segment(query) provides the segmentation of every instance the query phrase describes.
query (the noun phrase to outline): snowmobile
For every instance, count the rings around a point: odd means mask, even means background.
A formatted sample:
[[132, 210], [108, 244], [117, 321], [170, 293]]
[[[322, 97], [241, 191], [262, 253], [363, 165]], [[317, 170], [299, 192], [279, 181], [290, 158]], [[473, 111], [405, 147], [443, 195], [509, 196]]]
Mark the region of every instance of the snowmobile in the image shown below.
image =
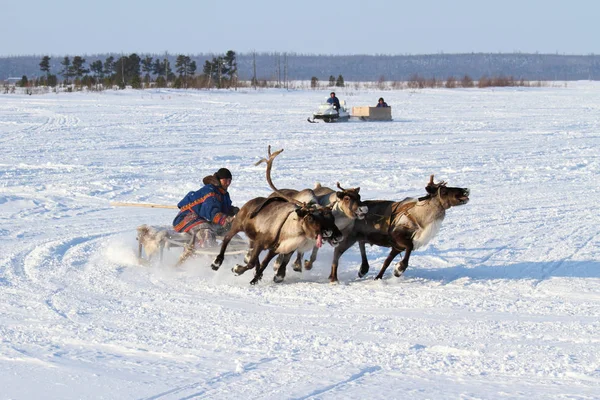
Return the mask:
[[340, 102], [340, 106], [339, 111], [335, 109], [332, 104], [326, 103], [320, 105], [317, 111], [313, 113], [313, 118], [307, 118], [308, 122], [314, 123], [318, 122], [316, 120], [320, 119], [327, 123], [332, 122], [337, 122], [348, 121], [350, 117], [350, 114], [346, 106], [346, 101]]

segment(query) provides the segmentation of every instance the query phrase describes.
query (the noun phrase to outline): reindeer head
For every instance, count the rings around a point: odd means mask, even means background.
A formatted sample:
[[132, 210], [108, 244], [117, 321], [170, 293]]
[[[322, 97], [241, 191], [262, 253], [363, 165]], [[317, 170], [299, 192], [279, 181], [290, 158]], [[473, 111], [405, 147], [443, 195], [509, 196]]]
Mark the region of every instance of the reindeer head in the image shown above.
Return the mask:
[[321, 247], [323, 239], [325, 240], [334, 247], [338, 245], [344, 237], [335, 224], [335, 219], [331, 207], [323, 207], [315, 205], [310, 205], [312, 206], [298, 208], [296, 212], [302, 221], [302, 228], [307, 237], [311, 238], [315, 238], [317, 247]]
[[323, 238], [333, 245], [337, 245], [342, 239], [342, 235], [335, 224], [335, 220], [332, 211], [330, 207], [321, 207], [320, 205], [303, 203], [287, 195], [276, 188], [272, 181], [271, 176], [272, 165], [274, 160], [284, 149], [271, 153], [271, 147], [269, 144], [268, 149], [268, 159], [262, 159], [254, 165], [258, 165], [264, 162], [267, 164], [266, 173], [266, 178], [269, 185], [274, 192], [280, 197], [291, 203], [295, 204], [297, 207], [295, 211], [302, 222], [302, 228], [307, 237], [315, 239], [318, 247], [321, 247]]
[[359, 219], [363, 219], [368, 211], [368, 207], [363, 205], [359, 192], [360, 192], [360, 187], [347, 189], [342, 188], [339, 182], [337, 182], [337, 186], [340, 190], [336, 194], [342, 210], [348, 218], [354, 219], [355, 218]]
[[439, 198], [440, 202], [445, 209], [455, 206], [463, 205], [468, 203], [470, 191], [468, 188], [448, 187], [446, 181], [441, 181], [436, 184], [433, 180], [435, 175], [431, 175], [429, 182], [425, 188], [430, 198]]

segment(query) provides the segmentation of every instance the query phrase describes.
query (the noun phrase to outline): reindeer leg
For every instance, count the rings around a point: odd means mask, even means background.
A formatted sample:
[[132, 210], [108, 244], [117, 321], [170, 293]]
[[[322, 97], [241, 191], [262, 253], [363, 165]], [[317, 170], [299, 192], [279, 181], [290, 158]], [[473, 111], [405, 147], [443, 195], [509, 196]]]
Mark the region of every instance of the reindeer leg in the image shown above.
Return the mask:
[[405, 254], [402, 260], [398, 263], [397, 264], [394, 269], [394, 276], [399, 277], [404, 273], [408, 266], [408, 263], [413, 247], [412, 241], [410, 241], [406, 248]]
[[284, 261], [285, 254], [279, 254], [277, 257], [275, 262], [273, 268], [274, 271], [278, 271], [279, 268]]
[[304, 257], [304, 253], [299, 251], [298, 250], [296, 259], [293, 265], [293, 270], [297, 272], [302, 272], [302, 262]]
[[267, 254], [261, 263], [259, 267], [258, 267], [254, 277], [250, 282], [251, 285], [254, 285], [258, 283], [262, 278], [263, 273], [266, 268], [271, 260], [278, 254], [273, 251], [274, 250], [269, 250]]
[[358, 273], [358, 277], [361, 278], [365, 276], [368, 272], [370, 267], [366, 255], [365, 241], [360, 240], [362, 241], [359, 241], [359, 245], [361, 256], [361, 260], [362, 260], [360, 268]]
[[307, 270], [311, 270], [316, 259], [319, 248], [315, 246], [314, 246], [312, 251], [310, 259], [305, 261], [304, 269], [305, 268]]
[[251, 240], [249, 242], [249, 247], [247, 252], [244, 258], [244, 263], [247, 265], [249, 262], [251, 258], [253, 249], [254, 247], [254, 242], [255, 241]]
[[335, 247], [330, 276], [329, 277], [330, 283], [338, 283], [337, 272], [339, 260], [342, 254], [353, 245], [357, 241], [356, 237], [351, 237], [349, 236], [342, 241], [339, 245]]
[[382, 279], [386, 269], [387, 269], [389, 265], [393, 260], [401, 251], [398, 250], [394, 248], [392, 248], [388, 256], [384, 262], [378, 274], [375, 278], [376, 280], [378, 279]]
[[212, 264], [211, 263], [211, 268], [216, 271], [220, 268], [224, 259], [224, 255], [228, 245], [231, 240], [235, 235], [242, 230], [237, 226], [234, 219], [233, 227], [225, 234], [219, 253], [215, 258]]
[[293, 254], [293, 252], [286, 254], [280, 254], [278, 258], [278, 262], [281, 257], [282, 261], [276, 271], [276, 275], [274, 277], [274, 282], [279, 283], [283, 282], [284, 278], [285, 278], [287, 266]]
[[256, 247], [250, 250], [247, 255], [249, 261], [244, 265], [237, 264], [232, 270], [236, 275], [240, 275], [244, 273], [249, 270], [257, 267], [259, 263], [259, 256], [262, 250]]

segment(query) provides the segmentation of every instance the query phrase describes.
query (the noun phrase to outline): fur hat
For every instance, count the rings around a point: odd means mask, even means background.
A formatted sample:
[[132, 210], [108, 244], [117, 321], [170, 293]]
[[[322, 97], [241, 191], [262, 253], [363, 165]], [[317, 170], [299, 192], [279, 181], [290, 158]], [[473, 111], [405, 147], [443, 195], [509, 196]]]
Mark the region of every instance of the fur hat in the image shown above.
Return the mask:
[[221, 168], [213, 175], [218, 179], [232, 179], [232, 175], [230, 171], [226, 168]]

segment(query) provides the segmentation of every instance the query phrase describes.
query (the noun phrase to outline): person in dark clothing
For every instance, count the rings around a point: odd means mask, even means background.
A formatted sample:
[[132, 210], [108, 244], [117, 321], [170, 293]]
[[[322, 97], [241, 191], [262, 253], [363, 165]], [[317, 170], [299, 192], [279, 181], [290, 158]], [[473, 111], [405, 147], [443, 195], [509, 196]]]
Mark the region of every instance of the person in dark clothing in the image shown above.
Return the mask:
[[378, 103], [376, 107], [389, 107], [387, 103], [385, 102], [383, 98], [379, 98]]
[[340, 107], [340, 103], [338, 98], [336, 96], [335, 92], [331, 92], [330, 94], [330, 98], [327, 99], [327, 103], [333, 105], [333, 106], [336, 111], [339, 111]]
[[190, 191], [177, 205], [180, 211], [173, 221], [174, 230], [178, 232], [189, 232], [192, 236], [187, 251], [192, 252], [194, 246], [209, 247], [216, 245], [216, 236], [221, 235], [228, 231], [235, 215], [240, 208], [233, 207], [228, 191], [232, 181], [232, 174], [228, 169], [222, 168], [212, 175], [206, 176], [203, 180], [204, 186], [197, 191]]

